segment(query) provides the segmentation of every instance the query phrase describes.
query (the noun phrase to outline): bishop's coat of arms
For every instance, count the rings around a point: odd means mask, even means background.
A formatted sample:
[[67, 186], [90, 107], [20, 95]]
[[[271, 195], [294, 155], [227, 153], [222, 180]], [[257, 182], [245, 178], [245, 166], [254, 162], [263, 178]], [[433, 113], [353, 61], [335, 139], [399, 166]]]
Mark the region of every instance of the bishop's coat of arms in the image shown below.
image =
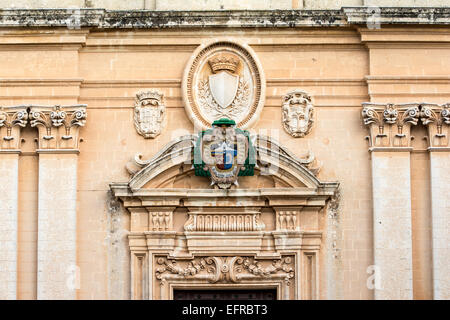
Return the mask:
[[194, 166], [196, 176], [202, 176], [211, 177], [211, 184], [223, 189], [229, 189], [233, 184], [238, 185], [237, 180], [238, 176], [251, 176], [254, 174], [255, 158], [255, 153], [249, 137], [249, 132], [236, 127], [235, 121], [224, 118], [213, 122], [212, 128], [201, 132], [194, 150]]

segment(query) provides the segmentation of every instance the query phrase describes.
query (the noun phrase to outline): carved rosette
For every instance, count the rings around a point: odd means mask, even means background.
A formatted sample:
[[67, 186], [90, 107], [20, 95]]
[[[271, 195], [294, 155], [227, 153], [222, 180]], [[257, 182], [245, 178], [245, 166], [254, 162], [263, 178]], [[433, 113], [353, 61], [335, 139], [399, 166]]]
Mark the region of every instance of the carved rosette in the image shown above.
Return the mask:
[[234, 120], [239, 128], [245, 129], [251, 127], [258, 119], [264, 105], [265, 93], [265, 77], [261, 66], [253, 50], [247, 45], [241, 44], [235, 41], [223, 40], [200, 45], [193, 54], [185, 69], [182, 83], [183, 97], [187, 114], [196, 127], [202, 129], [208, 129], [214, 121], [223, 118]]
[[146, 139], [157, 137], [161, 132], [164, 126], [165, 112], [166, 108], [163, 94], [156, 90], [148, 90], [150, 91], [140, 92], [136, 94], [134, 110], [134, 122], [137, 132]]
[[259, 259], [249, 256], [237, 256], [235, 257], [199, 257], [191, 259], [176, 260], [163, 257], [156, 258], [155, 277], [163, 283], [168, 280], [179, 279], [204, 280], [210, 283], [239, 283], [243, 281], [247, 281], [268, 279], [283, 280], [288, 287], [295, 276], [294, 265], [294, 258], [290, 256], [285, 256], [280, 259], [264, 260]]
[[427, 127], [428, 133], [428, 141], [430, 147], [449, 147], [448, 133], [448, 126], [450, 123], [450, 113], [449, 104], [442, 105], [425, 103], [414, 103], [394, 105], [395, 104], [381, 104], [363, 103], [362, 117], [365, 125], [369, 127], [370, 133], [370, 147], [411, 147], [411, 142], [410, 129], [411, 125], [418, 125], [420, 122]]
[[310, 132], [314, 121], [314, 109], [311, 97], [306, 92], [299, 90], [293, 90], [283, 96], [282, 109], [282, 124], [287, 133], [296, 138], [303, 137]]
[[57, 105], [52, 107], [38, 106], [33, 106], [30, 108], [29, 117], [31, 126], [38, 128], [39, 135], [38, 144], [38, 149], [43, 150], [78, 150], [79, 144], [79, 140], [78, 136], [79, 132], [79, 128], [85, 125], [87, 116], [86, 105], [62, 106]]
[[28, 115], [27, 108], [23, 106], [19, 106], [17, 107], [0, 107], [0, 138], [1, 136], [0, 150], [16, 150], [20, 149], [20, 128], [25, 127], [28, 121]]

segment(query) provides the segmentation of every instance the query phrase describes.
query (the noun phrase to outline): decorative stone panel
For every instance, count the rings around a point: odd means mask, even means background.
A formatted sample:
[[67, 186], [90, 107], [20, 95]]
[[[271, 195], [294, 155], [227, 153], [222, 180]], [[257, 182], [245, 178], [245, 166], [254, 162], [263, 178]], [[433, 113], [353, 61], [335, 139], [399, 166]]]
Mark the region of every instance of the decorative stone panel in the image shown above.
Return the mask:
[[148, 211], [149, 231], [168, 231], [173, 230], [173, 212], [176, 207], [148, 207], [147, 210]]
[[276, 212], [276, 230], [300, 230], [300, 228], [298, 224], [298, 216], [301, 211], [301, 208], [285, 207], [275, 207], [274, 209]]

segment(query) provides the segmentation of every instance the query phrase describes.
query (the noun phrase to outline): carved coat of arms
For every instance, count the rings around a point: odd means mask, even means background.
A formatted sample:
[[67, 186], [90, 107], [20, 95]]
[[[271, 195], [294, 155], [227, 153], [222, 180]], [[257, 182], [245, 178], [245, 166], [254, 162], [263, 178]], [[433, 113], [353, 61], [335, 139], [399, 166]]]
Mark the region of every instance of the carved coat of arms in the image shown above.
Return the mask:
[[216, 185], [222, 189], [229, 189], [233, 184], [238, 185], [237, 180], [238, 176], [249, 176], [254, 174], [255, 158], [254, 151], [249, 138], [249, 132], [236, 128], [235, 121], [224, 118], [213, 122], [213, 127], [200, 133], [194, 152], [194, 162], [195, 174], [198, 176], [206, 176], [211, 177], [211, 184]]
[[182, 84], [185, 107], [189, 117], [197, 127], [204, 129], [210, 128], [211, 123], [222, 118], [226, 118], [234, 120], [239, 128], [247, 128], [257, 120], [264, 104], [265, 89], [264, 76], [256, 56], [250, 48], [234, 42], [223, 41], [212, 43], [206, 46], [200, 46], [193, 55], [185, 71]]
[[298, 90], [290, 91], [283, 97], [282, 112], [282, 122], [285, 130], [294, 137], [302, 137], [309, 133], [312, 127], [314, 112], [314, 108], [311, 101], [311, 97], [305, 92]]
[[250, 97], [250, 91], [249, 82], [237, 73], [240, 65], [239, 59], [230, 55], [221, 54], [207, 61], [213, 74], [204, 79], [199, 81], [198, 90], [199, 103], [204, 110], [213, 118], [217, 119], [223, 117], [232, 118], [236, 119], [245, 111], [249, 103]]
[[134, 121], [137, 132], [145, 138], [154, 138], [160, 134], [162, 129], [165, 111], [164, 98], [163, 94], [155, 90], [152, 90], [136, 94], [136, 98], [134, 112]]

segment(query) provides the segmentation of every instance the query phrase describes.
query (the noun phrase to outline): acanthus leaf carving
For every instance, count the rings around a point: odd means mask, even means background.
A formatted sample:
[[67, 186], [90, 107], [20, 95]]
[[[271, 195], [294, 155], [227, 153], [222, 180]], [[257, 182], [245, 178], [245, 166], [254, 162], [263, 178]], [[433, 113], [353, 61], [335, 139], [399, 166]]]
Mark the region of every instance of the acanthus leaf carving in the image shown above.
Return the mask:
[[38, 106], [31, 106], [29, 115], [30, 119], [30, 125], [33, 127], [38, 127], [39, 137], [38, 141], [39, 149], [78, 149], [79, 142], [78, 137], [79, 127], [85, 126], [87, 116], [86, 105], [63, 106], [57, 105], [52, 107]]
[[422, 104], [420, 111], [420, 119], [422, 124], [426, 126], [428, 131], [428, 135], [427, 139], [430, 147], [449, 147], [449, 139], [448, 139], [450, 120], [450, 104], [447, 103], [442, 105], [430, 104]]
[[1, 135], [2, 137], [1, 149], [5, 149], [9, 150], [14, 149], [18, 149], [20, 146], [20, 127], [25, 127], [28, 121], [28, 114], [26, 106], [19, 106], [15, 107], [0, 107], [0, 129], [5, 128]]
[[257, 277], [267, 278], [281, 271], [284, 277], [284, 280], [288, 286], [291, 280], [295, 276], [294, 268], [290, 265], [293, 261], [292, 257], [287, 256], [279, 259], [272, 260], [271, 264], [265, 267], [261, 266], [261, 262], [252, 257], [238, 257], [235, 261], [235, 273], [237, 273], [235, 280], [237, 282], [244, 278], [240, 275], [245, 271]]
[[428, 128], [428, 139], [430, 147], [448, 147], [448, 127], [444, 126], [450, 124], [450, 104], [445, 104], [441, 105], [429, 103], [412, 103], [395, 105], [393, 104], [383, 104], [363, 103], [362, 117], [365, 125], [369, 126], [370, 130], [370, 147], [409, 147], [411, 138], [410, 133], [410, 125], [419, 125], [419, 121]]
[[362, 117], [364, 125], [369, 126], [370, 130], [370, 147], [410, 147], [410, 125], [417, 125], [420, 113], [419, 104], [414, 103], [397, 105], [389, 103], [387, 104], [363, 103]]
[[237, 256], [233, 257], [198, 257], [190, 259], [177, 260], [159, 256], [156, 260], [155, 277], [162, 282], [171, 279], [182, 279], [205, 280], [211, 283], [216, 283], [220, 282], [227, 283], [238, 283], [246, 280], [277, 279], [283, 280], [289, 287], [291, 280], [295, 277], [294, 264], [294, 259], [290, 256], [284, 256], [279, 259], [266, 260], [262, 260], [249, 256]]

